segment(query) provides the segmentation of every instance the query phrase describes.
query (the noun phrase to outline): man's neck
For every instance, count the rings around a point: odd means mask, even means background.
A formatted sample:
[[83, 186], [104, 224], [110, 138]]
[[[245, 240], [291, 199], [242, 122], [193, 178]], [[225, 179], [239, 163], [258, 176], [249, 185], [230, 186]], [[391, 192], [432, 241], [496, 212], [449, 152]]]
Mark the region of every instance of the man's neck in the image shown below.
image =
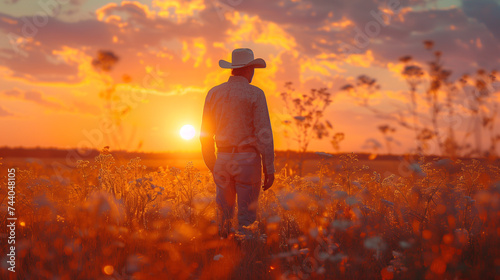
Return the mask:
[[251, 79], [249, 79], [249, 77], [237, 75], [233, 75], [230, 77], [237, 77], [238, 79], [242, 78], [244, 79], [249, 83], [251, 83]]

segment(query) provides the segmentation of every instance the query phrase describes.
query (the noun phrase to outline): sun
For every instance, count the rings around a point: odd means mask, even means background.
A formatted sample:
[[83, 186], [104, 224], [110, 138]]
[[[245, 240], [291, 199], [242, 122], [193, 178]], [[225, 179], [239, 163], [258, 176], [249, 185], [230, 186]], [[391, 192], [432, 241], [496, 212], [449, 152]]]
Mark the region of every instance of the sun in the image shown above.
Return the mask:
[[191, 140], [195, 135], [195, 129], [192, 125], [186, 124], [188, 125], [184, 125], [180, 130], [179, 133], [182, 139], [183, 138], [185, 140]]

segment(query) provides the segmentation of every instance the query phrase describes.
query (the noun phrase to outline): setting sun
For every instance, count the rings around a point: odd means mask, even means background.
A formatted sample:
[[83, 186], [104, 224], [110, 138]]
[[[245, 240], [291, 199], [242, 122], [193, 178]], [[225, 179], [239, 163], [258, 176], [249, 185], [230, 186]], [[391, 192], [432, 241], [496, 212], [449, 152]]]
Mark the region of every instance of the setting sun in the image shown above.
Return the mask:
[[191, 125], [184, 125], [180, 130], [180, 132], [179, 133], [182, 138], [186, 140], [191, 140], [195, 135], [195, 128]]

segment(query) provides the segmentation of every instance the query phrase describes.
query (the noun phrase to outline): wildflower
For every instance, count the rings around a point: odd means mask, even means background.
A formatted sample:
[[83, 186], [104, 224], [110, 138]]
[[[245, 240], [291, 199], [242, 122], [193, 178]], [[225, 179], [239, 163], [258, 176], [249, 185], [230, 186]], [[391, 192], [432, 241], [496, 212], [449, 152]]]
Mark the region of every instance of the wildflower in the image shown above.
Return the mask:
[[172, 211], [172, 207], [168, 206], [163, 206], [165, 207], [160, 208], [158, 212], [160, 212], [158, 213], [164, 217], [168, 216], [171, 212]]
[[410, 66], [406, 66], [403, 71], [403, 75], [412, 78], [421, 78], [424, 74], [423, 69], [417, 66], [411, 65]]
[[395, 258], [399, 258], [403, 256], [403, 254], [399, 252], [395, 251], [392, 251], [393, 257]]
[[460, 229], [455, 229], [455, 235], [458, 241], [462, 244], [466, 244], [468, 242], [469, 238], [469, 234], [467, 230], [463, 228], [458, 228]]
[[170, 169], [170, 173], [174, 176], [176, 176], [180, 174], [181, 172], [181, 170], [180, 169], [175, 167], [171, 167]]
[[376, 251], [375, 257], [378, 259], [379, 259], [381, 255], [381, 251], [385, 250], [386, 246], [386, 245], [382, 238], [378, 236], [373, 236], [375, 237], [372, 237], [365, 239], [364, 244], [365, 247], [369, 249], [372, 249]]
[[47, 206], [52, 209], [53, 209], [53, 207], [52, 202], [49, 201], [45, 194], [44, 194], [35, 198], [33, 201], [36, 208], [40, 208], [46, 206]]
[[267, 220], [268, 223], [279, 223], [281, 219], [280, 216], [276, 215], [275, 216], [269, 217]]
[[421, 167], [418, 163], [413, 163], [411, 164], [410, 165], [410, 170], [417, 174], [418, 176], [425, 177], [427, 176], [425, 172], [424, 173]]
[[310, 199], [305, 195], [301, 194], [297, 192], [290, 192], [292, 193], [288, 193], [283, 196], [278, 196], [278, 200], [280, 204], [285, 210], [298, 209], [305, 209], [309, 207], [310, 203]]
[[299, 250], [300, 254], [304, 254], [305, 255], [309, 253], [309, 248], [304, 248]]
[[476, 201], [469, 196], [464, 196], [464, 198], [466, 198], [468, 203], [470, 204], [474, 204], [475, 202]]
[[341, 90], [348, 91], [350, 91], [354, 89], [354, 86], [350, 84], [346, 84], [348, 85], [343, 85], [345, 86], [341, 87]]
[[303, 180], [311, 182], [312, 183], [318, 183], [320, 180], [321, 179], [317, 176], [308, 176], [303, 178], [305, 179]]
[[394, 205], [394, 203], [386, 200], [385, 199], [381, 199], [381, 202], [390, 207], [393, 207]]
[[311, 237], [315, 238], [317, 237], [319, 233], [318, 228], [314, 227], [315, 228], [311, 228], [309, 232], [311, 236]]
[[395, 174], [391, 174], [382, 181], [382, 186], [386, 187], [389, 186], [394, 185], [396, 178]]
[[356, 181], [353, 181], [352, 184], [353, 185], [359, 188], [360, 189], [362, 189], [362, 187], [360, 183]]
[[410, 61], [411, 59], [412, 61], [412, 57], [407, 55], [408, 56], [404, 56], [399, 59], [401, 62], [405, 63]]
[[350, 206], [354, 205], [360, 202], [359, 201], [355, 196], [350, 196], [345, 199], [346, 204], [348, 204]]
[[425, 48], [429, 50], [433, 48], [434, 45], [434, 41], [430, 40], [425, 40], [424, 43]]
[[382, 144], [377, 140], [373, 138], [367, 138], [362, 147], [362, 149], [378, 150], [378, 149], [382, 148]]
[[264, 243], [268, 242], [267, 241], [267, 235], [266, 234], [262, 234], [259, 236], [259, 240]]
[[291, 252], [287, 251], [288, 252], [281, 252], [277, 254], [271, 255], [272, 260], [273, 259], [280, 258], [288, 258], [292, 256], [293, 254]]
[[399, 244], [402, 249], [406, 249], [411, 248], [412, 245], [410, 245], [412, 244], [406, 241], [400, 241]]
[[336, 262], [344, 260], [348, 258], [348, 256], [341, 253], [338, 253], [330, 257], [330, 259], [332, 262]]
[[376, 211], [370, 207], [364, 204], [361, 204], [360, 207], [364, 212], [368, 212], [375, 213]]
[[348, 196], [347, 192], [343, 191], [335, 191], [334, 193], [334, 197], [337, 199], [342, 199], [347, 197]]
[[242, 228], [243, 226], [243, 228], [252, 232], [256, 232], [260, 229], [258, 227], [259, 222], [257, 221], [253, 221], [255, 222], [248, 226], [243, 225]]
[[354, 224], [350, 221], [346, 220], [335, 220], [331, 223], [331, 227], [335, 229], [344, 230], [344, 231], [346, 230]]
[[127, 257], [126, 266], [126, 272], [129, 273], [134, 273], [140, 270], [140, 256], [136, 255], [130, 255]]

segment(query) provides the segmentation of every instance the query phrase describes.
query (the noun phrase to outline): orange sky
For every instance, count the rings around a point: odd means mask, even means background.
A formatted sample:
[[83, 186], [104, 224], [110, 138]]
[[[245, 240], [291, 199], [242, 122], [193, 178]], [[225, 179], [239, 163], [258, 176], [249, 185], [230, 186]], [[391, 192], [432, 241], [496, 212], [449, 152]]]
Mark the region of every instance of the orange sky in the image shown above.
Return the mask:
[[[423, 47], [422, 40], [433, 40], [437, 49], [443, 50], [446, 67], [453, 69], [454, 79], [481, 68], [492, 70], [500, 64], [500, 5], [493, 5], [491, 1], [448, 0], [438, 1], [298, 1], [224, 1], [208, 0], [186, 1], [161, 0], [143, 1], [69, 1], [45, 1], [11, 0], [0, 2], [0, 146], [53, 147], [67, 148], [82, 147], [101, 148], [108, 145], [115, 149], [157, 151], [200, 150], [198, 135], [188, 142], [179, 136], [180, 127], [188, 123], [199, 129], [205, 95], [210, 88], [227, 80], [230, 71], [218, 68], [219, 59], [230, 60], [231, 50], [240, 47], [252, 48], [256, 56], [266, 60], [268, 68], [256, 70], [253, 84], [263, 89], [266, 94], [273, 126], [276, 149], [296, 148], [295, 143], [283, 137], [283, 121], [290, 118], [280, 98], [285, 82], [292, 81], [299, 91], [308, 91], [312, 88], [326, 87], [334, 96], [334, 103], [327, 109], [326, 118], [333, 124], [335, 132], [343, 132], [347, 135], [341, 146], [341, 151], [367, 151], [362, 147], [368, 139], [383, 140], [376, 127], [389, 122], [374, 117], [372, 113], [359, 106], [339, 88], [363, 73], [376, 78], [381, 85], [381, 91], [371, 100], [380, 109], [390, 112], [401, 105], [400, 96], [408, 90], [400, 74], [399, 56], [411, 54], [421, 66], [431, 58]], [[110, 133], [104, 129], [110, 120], [104, 113], [107, 102], [98, 95], [111, 84], [116, 86], [115, 95], [131, 110], [122, 116], [120, 125]], [[113, 51], [120, 59], [110, 72], [99, 71], [91, 65], [99, 50]], [[401, 144], [392, 149], [398, 153], [415, 146], [410, 132], [399, 128], [395, 136]], [[355, 46], [361, 29], [365, 30], [371, 24], [377, 34], [357, 46], [357, 54], [345, 53], [346, 45]], [[329, 141], [313, 141], [310, 150], [333, 151]], [[386, 23], [377, 22], [374, 13], [383, 13]], [[123, 75], [128, 75], [132, 81], [124, 82]]]

